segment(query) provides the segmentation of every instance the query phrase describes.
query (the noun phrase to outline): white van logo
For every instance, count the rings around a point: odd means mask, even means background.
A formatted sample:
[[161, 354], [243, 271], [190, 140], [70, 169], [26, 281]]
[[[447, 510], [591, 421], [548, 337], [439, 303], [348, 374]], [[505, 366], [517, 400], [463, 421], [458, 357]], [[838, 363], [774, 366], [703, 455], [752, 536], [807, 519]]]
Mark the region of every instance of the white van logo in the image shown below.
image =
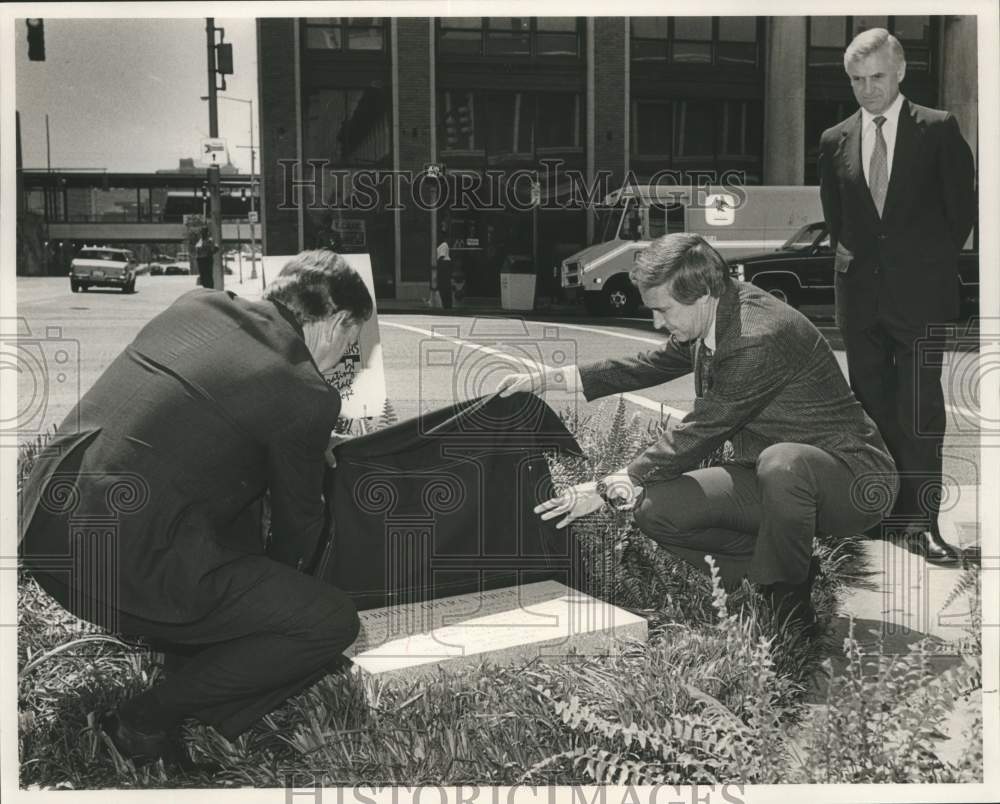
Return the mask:
[[705, 208], [706, 223], [711, 226], [725, 226], [733, 224], [735, 220], [735, 210], [736, 200], [734, 196], [729, 194], [712, 194], [707, 197]]

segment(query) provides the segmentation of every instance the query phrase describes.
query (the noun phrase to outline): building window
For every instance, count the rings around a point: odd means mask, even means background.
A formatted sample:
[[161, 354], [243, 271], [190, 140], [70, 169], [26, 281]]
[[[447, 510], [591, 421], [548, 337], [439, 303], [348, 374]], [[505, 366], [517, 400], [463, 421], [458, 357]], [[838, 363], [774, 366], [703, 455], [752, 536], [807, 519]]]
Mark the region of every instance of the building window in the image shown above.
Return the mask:
[[385, 27], [383, 18], [309, 18], [305, 19], [305, 44], [307, 49], [312, 50], [364, 52], [380, 52], [385, 50]]
[[388, 95], [380, 86], [351, 89], [321, 89], [311, 92], [307, 99], [306, 132], [306, 154], [313, 159], [326, 159], [334, 166], [378, 166], [390, 163], [392, 150], [391, 139], [391, 113]]
[[443, 150], [466, 152], [478, 151], [482, 149], [481, 137], [477, 137], [475, 93], [467, 91], [447, 91], [442, 94], [439, 114], [443, 126], [444, 134]]
[[758, 17], [631, 17], [631, 57], [633, 61], [716, 66], [732, 66], [757, 68], [759, 64], [760, 23]]
[[853, 100], [807, 100], [805, 106], [805, 143], [806, 155], [805, 178], [806, 183], [818, 183], [817, 160], [821, 135], [828, 128], [845, 119], [857, 109], [857, 104]]
[[441, 54], [462, 56], [541, 57], [565, 56], [578, 57], [580, 53], [580, 19], [575, 17], [446, 17], [438, 19], [438, 46]]
[[663, 167], [722, 170], [745, 169], [748, 173], [748, 183], [759, 179], [762, 150], [762, 132], [763, 124], [762, 103], [758, 100], [709, 100], [685, 99], [672, 101], [654, 100], [633, 100], [631, 109], [632, 155], [638, 158], [654, 159]]
[[580, 150], [582, 140], [582, 122], [580, 96], [574, 93], [512, 92], [449, 90], [440, 94], [439, 113], [443, 136], [442, 150], [448, 152], [473, 152], [487, 155], [490, 160], [506, 158], [532, 159], [557, 151]]
[[535, 140], [536, 152], [541, 153], [547, 150], [581, 149], [581, 121], [580, 96], [572, 93], [541, 93], [536, 96], [538, 112], [535, 127]]
[[929, 16], [910, 15], [902, 16], [884, 16], [813, 16], [808, 19], [808, 63], [810, 68], [843, 70], [843, 54], [848, 44], [857, 34], [872, 28], [884, 27], [897, 37], [905, 50], [908, 70], [926, 73], [931, 69], [931, 45], [932, 39], [931, 20]]

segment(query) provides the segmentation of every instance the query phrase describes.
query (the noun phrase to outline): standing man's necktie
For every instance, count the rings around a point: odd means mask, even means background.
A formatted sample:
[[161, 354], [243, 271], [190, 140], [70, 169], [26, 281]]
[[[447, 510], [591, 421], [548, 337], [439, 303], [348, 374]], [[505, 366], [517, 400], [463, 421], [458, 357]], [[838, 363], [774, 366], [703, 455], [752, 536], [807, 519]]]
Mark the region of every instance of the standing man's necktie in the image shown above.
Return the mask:
[[882, 217], [888, 182], [887, 147], [882, 131], [882, 127], [886, 120], [885, 116], [879, 115], [874, 118], [875, 128], [875, 142], [869, 165], [868, 175], [870, 192], [880, 217]]
[[697, 346], [695, 384], [695, 388], [696, 396], [701, 397], [708, 391], [711, 385], [710, 376], [710, 371], [713, 352], [703, 341], [699, 341]]

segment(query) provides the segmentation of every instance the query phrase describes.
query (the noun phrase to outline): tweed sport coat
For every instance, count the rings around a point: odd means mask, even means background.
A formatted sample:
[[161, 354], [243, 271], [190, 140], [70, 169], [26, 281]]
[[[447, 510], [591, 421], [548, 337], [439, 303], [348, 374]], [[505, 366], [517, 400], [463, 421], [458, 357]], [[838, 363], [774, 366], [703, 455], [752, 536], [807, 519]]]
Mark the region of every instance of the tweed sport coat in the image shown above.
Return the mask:
[[[826, 339], [802, 314], [752, 285], [731, 281], [719, 302], [716, 314], [716, 349], [708, 373], [708, 386], [695, 400], [693, 409], [680, 421], [670, 423], [658, 441], [634, 458], [626, 469], [635, 482], [645, 485], [673, 478], [694, 468], [727, 440], [732, 440], [736, 462], [752, 466], [765, 447], [788, 441], [816, 446], [841, 459], [857, 476], [888, 479], [883, 488], [895, 486], [895, 466], [877, 429], [851, 391]], [[588, 400], [658, 385], [693, 371], [695, 344], [679, 342], [671, 335], [662, 347], [631, 358], [605, 360], [579, 367], [584, 395]]]
[[[295, 568], [314, 559], [324, 528], [324, 453], [340, 410], [340, 395], [324, 381], [306, 346], [293, 314], [277, 303], [247, 301], [223, 291], [196, 288], [151, 320], [87, 391], [36, 464], [22, 494], [20, 553], [26, 567], [59, 579], [77, 599], [83, 595], [90, 610], [116, 609], [151, 621], [177, 623], [193, 621], [224, 599], [233, 598], [259, 581], [237, 559], [265, 554], [256, 502], [269, 487], [272, 501], [272, 557]], [[97, 584], [73, 569], [74, 563], [95, 552], [104, 556], [90, 571], [105, 576]]]
[[976, 211], [974, 158], [952, 114], [903, 101], [900, 111], [891, 172], [882, 217], [878, 214], [864, 175], [861, 154], [861, 110], [823, 133], [820, 144], [819, 163], [822, 207], [835, 250], [836, 317], [839, 327], [862, 330], [873, 325], [880, 314], [889, 316], [918, 329], [929, 323], [950, 321], [959, 315], [958, 255], [973, 226]]

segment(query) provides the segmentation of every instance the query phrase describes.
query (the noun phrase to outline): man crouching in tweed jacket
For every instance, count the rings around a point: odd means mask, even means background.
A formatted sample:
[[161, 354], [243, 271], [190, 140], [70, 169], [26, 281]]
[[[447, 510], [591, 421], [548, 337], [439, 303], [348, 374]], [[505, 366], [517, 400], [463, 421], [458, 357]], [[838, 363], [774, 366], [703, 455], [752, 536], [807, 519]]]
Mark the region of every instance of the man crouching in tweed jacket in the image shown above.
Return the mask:
[[[811, 552], [816, 531], [836, 536], [861, 532], [877, 523], [891, 507], [899, 486], [895, 467], [880, 434], [851, 391], [825, 338], [802, 314], [754, 286], [732, 280], [725, 260], [700, 236], [685, 233], [662, 236], [641, 253], [630, 276], [653, 315], [654, 325], [670, 334], [663, 346], [632, 358], [605, 360], [570, 369], [561, 379], [590, 399], [651, 387], [694, 372], [696, 396], [693, 409], [622, 470], [599, 481], [580, 484], [535, 509], [545, 520], [560, 517], [559, 528], [606, 505], [633, 509], [637, 527], [662, 546], [706, 571], [705, 555], [713, 555], [726, 586], [736, 586], [744, 577], [764, 586], [782, 618], [792, 617], [811, 630], [816, 618], [809, 597], [818, 565]], [[501, 394], [543, 389], [567, 368], [542, 373], [509, 375], [500, 381]], [[698, 465], [729, 439], [735, 451], [731, 463], [706, 469]]]

